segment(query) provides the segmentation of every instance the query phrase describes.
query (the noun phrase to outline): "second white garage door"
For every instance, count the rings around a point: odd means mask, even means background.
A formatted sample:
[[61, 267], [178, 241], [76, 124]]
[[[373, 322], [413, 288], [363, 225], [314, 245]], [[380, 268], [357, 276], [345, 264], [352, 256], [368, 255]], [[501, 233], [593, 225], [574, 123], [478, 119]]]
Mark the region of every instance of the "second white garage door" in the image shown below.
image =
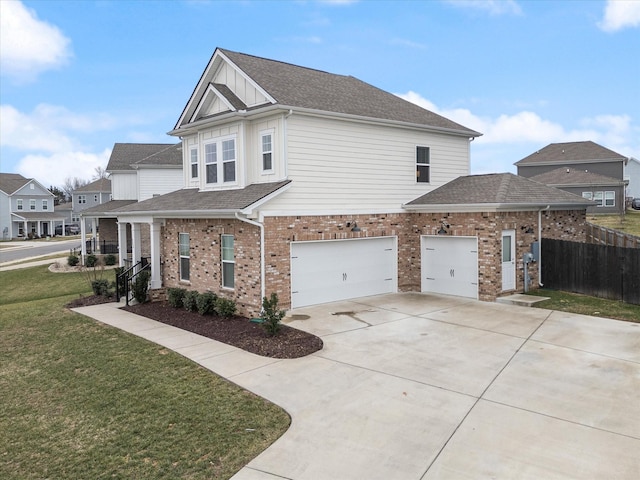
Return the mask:
[[430, 236], [421, 236], [421, 263], [422, 291], [466, 297], [478, 299], [478, 250], [476, 237]]
[[397, 237], [377, 237], [375, 238], [327, 241], [291, 242], [291, 294], [293, 308], [347, 299], [393, 292], [397, 291]]

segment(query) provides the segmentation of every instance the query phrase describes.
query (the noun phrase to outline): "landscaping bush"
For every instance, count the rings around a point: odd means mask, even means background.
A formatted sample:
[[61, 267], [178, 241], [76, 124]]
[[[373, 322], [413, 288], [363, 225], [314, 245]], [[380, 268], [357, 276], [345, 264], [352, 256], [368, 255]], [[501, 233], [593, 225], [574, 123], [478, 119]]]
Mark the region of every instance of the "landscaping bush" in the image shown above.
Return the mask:
[[237, 308], [235, 301], [222, 297], [218, 297], [215, 303], [215, 310], [218, 315], [223, 318], [229, 318], [233, 316], [236, 312]]
[[94, 294], [100, 296], [110, 296], [110, 285], [107, 279], [96, 279], [91, 282], [91, 286]]
[[197, 300], [199, 293], [194, 290], [186, 291], [186, 292], [183, 298], [183, 306], [187, 311], [194, 312], [197, 310]]
[[91, 254], [88, 254], [85, 261], [85, 265], [90, 268], [95, 267], [98, 263], [98, 259], [95, 255]]
[[278, 297], [276, 293], [272, 293], [270, 297], [271, 298], [263, 297], [261, 316], [263, 320], [262, 324], [269, 336], [274, 336], [281, 330], [281, 321], [285, 314], [285, 310], [278, 310]]
[[79, 263], [79, 258], [77, 255], [73, 254], [71, 254], [70, 256], [69, 254], [67, 261], [69, 266], [77, 266]]
[[104, 257], [104, 261], [105, 265], [110, 266], [111, 266], [115, 265], [117, 260], [115, 255], [113, 254], [109, 254]]
[[183, 288], [167, 288], [167, 300], [170, 306], [177, 308], [183, 308], [183, 300], [187, 290]]
[[133, 296], [136, 301], [140, 303], [145, 303], [147, 300], [150, 276], [150, 272], [147, 270], [141, 270], [135, 277], [133, 282], [132, 287]]
[[210, 292], [205, 292], [200, 294], [199, 294], [196, 300], [197, 309], [199, 314], [204, 315], [210, 314], [214, 314], [216, 310], [215, 309], [217, 297], [214, 293]]

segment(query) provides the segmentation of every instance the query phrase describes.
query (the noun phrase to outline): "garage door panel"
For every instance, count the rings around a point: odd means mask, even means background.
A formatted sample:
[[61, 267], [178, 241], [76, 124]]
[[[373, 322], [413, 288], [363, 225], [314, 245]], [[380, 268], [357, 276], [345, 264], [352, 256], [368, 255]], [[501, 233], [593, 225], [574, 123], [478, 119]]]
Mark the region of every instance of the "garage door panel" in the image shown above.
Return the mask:
[[478, 270], [477, 237], [423, 236], [421, 240], [422, 257], [421, 261], [422, 283], [422, 291], [474, 298], [478, 298]]

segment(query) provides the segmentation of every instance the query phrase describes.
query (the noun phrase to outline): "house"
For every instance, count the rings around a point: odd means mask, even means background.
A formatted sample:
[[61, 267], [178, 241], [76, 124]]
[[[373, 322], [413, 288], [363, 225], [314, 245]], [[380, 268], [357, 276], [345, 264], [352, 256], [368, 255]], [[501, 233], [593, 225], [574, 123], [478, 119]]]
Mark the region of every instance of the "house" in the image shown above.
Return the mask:
[[[291, 308], [370, 295], [401, 291], [432, 291], [488, 300], [522, 289], [522, 256], [541, 235], [584, 240], [587, 200], [514, 175], [469, 176], [470, 142], [481, 134], [357, 79], [217, 48], [170, 134], [182, 139], [183, 186], [176, 191], [114, 209], [121, 240], [131, 228], [134, 260], [140, 258], [140, 230], [149, 228], [152, 289], [179, 287], [215, 293], [235, 300], [242, 315], [258, 315], [263, 297], [277, 292], [282, 307]], [[464, 268], [435, 266], [427, 253], [436, 251], [439, 260], [465, 257]], [[506, 195], [524, 186], [531, 198]], [[511, 278], [505, 282], [500, 275], [508, 262]]]
[[620, 213], [625, 211], [625, 188], [624, 171], [628, 158], [591, 141], [576, 142], [560, 143], [551, 144], [515, 163], [518, 175], [526, 177], [569, 192], [575, 193], [595, 202], [595, 205], [588, 209], [588, 213]]
[[627, 199], [640, 198], [640, 160], [631, 156], [625, 166], [624, 175], [624, 179], [627, 183], [626, 195]]
[[19, 174], [7, 173], [0, 173], [0, 230], [2, 234], [2, 239], [7, 240], [19, 237], [44, 237], [54, 235], [56, 222], [63, 223], [65, 216], [56, 214], [54, 210], [54, 195], [40, 183], [34, 179], [28, 179]]
[[[72, 219], [79, 224], [81, 212], [99, 205], [109, 202], [111, 199], [111, 180], [107, 178], [101, 178], [76, 189], [72, 193]], [[95, 232], [98, 225], [97, 221], [90, 231]]]
[[[117, 216], [114, 212], [120, 207], [158, 196], [183, 187], [181, 143], [142, 144], [130, 143], [116, 143], [113, 148], [106, 169], [110, 178], [97, 181], [78, 190], [78, 195], [85, 195], [85, 202], [93, 201], [92, 205], [88, 204], [86, 209], [80, 210], [82, 234], [89, 229], [88, 221], [93, 231], [100, 225], [100, 242], [94, 247], [102, 253], [111, 253], [118, 251], [117, 246], [121, 240], [125, 253], [129, 251], [127, 239], [131, 239], [131, 229], [119, 232], [117, 224]], [[141, 251], [137, 252], [137, 258], [150, 256], [148, 228], [144, 227], [139, 238]], [[128, 256], [122, 255], [121, 262], [128, 260]], [[119, 241], [120, 232], [124, 238]], [[86, 255], [86, 245], [82, 255]]]

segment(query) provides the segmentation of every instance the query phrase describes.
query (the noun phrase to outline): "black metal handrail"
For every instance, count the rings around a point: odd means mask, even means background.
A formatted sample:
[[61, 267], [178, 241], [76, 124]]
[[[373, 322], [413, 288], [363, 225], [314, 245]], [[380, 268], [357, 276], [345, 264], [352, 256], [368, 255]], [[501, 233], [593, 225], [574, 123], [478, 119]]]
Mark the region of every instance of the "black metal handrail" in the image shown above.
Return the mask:
[[116, 301], [119, 302], [121, 297], [125, 296], [126, 305], [129, 306], [129, 302], [132, 298], [132, 291], [133, 293], [132, 285], [137, 275], [146, 270], [151, 270], [151, 265], [146, 258], [142, 258], [141, 260], [118, 274], [116, 272]]

